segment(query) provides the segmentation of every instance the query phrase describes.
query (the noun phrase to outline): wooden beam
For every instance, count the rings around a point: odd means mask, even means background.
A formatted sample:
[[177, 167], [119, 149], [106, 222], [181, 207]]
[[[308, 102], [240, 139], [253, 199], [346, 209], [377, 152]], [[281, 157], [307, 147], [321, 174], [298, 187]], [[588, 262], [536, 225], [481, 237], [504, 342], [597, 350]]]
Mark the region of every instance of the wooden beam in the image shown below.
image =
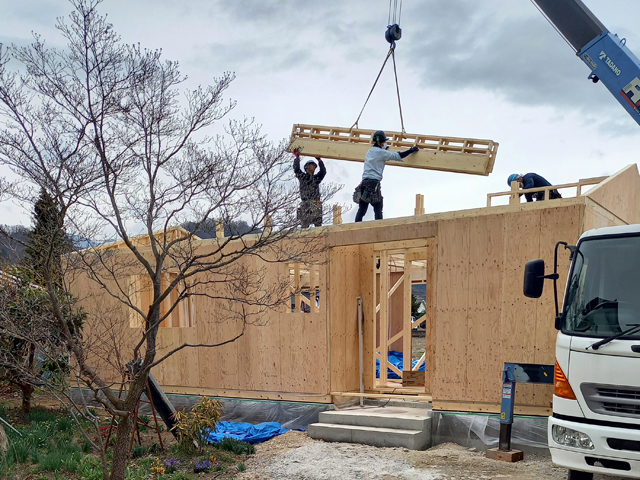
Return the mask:
[[[387, 162], [389, 165], [481, 175], [488, 175], [492, 171], [498, 146], [495, 141], [463, 138], [421, 135], [386, 131], [388, 139], [387, 144], [390, 151], [402, 151], [415, 146], [420, 150], [400, 161]], [[297, 124], [293, 126], [290, 144], [290, 152], [298, 148], [303, 155], [350, 161], [363, 162], [366, 153], [371, 146], [371, 138], [375, 130], [355, 129]]]
[[389, 398], [393, 399], [396, 398], [410, 400], [414, 400], [428, 402], [432, 402], [432, 397], [431, 395], [403, 393], [374, 393], [342, 392], [331, 392], [331, 395], [335, 397], [353, 397], [376, 398]]

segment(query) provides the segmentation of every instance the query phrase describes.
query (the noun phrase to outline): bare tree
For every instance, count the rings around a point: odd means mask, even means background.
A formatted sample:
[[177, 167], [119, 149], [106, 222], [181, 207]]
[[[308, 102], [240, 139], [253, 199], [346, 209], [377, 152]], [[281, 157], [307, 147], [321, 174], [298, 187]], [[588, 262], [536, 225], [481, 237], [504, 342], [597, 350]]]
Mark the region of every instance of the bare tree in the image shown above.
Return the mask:
[[[259, 321], [262, 313], [289, 298], [287, 282], [266, 285], [263, 271], [239, 260], [253, 255], [269, 260], [299, 259], [321, 247], [306, 235], [304, 239], [292, 234], [296, 226], [297, 190], [291, 179], [287, 142], [271, 145], [251, 120], [229, 121], [219, 135], [211, 136], [206, 133], [233, 108], [234, 103], [223, 103], [223, 94], [235, 76], [226, 72], [210, 86], [187, 90], [177, 62], [162, 60], [160, 51], [144, 50], [138, 45], [123, 45], [110, 24], [96, 11], [100, 0], [70, 0], [74, 8], [67, 23], [61, 18], [56, 26], [69, 43], [66, 50], [49, 49], [38, 35], [30, 46], [0, 50], [0, 164], [9, 166], [25, 183], [12, 189], [13, 198], [34, 202], [34, 191], [45, 190], [57, 204], [61, 228], [78, 239], [89, 239], [81, 250], [66, 257], [63, 288], [68, 289], [78, 277], [99, 286], [104, 309], [97, 304], [87, 311], [91, 331], [79, 335], [69, 328], [69, 309], [56, 294], [57, 280], [53, 261], [45, 262], [44, 282], [62, 340], [70, 353], [77, 383], [93, 392], [94, 399], [119, 419], [110, 479], [124, 479], [135, 406], [145, 388], [151, 368], [181, 349], [189, 347], [212, 347], [237, 340], [248, 323]], [[158, 358], [157, 336], [160, 325], [184, 302], [196, 295], [210, 295], [219, 300], [219, 315], [236, 320], [241, 327], [236, 334], [215, 344], [182, 344]], [[226, 225], [242, 219], [253, 234], [234, 232], [202, 249], [194, 232], [211, 224], [212, 218]], [[139, 364], [122, 399], [115, 392], [118, 383], [104, 374], [107, 363], [121, 371], [133, 359]], [[132, 315], [140, 320], [139, 337], [124, 340], [121, 327]], [[26, 66], [26, 74], [19, 76], [8, 69], [10, 58]], [[149, 294], [149, 305], [142, 306], [137, 297], [143, 291]], [[57, 242], [51, 241], [47, 258], [54, 259]], [[190, 231], [175, 227], [190, 221]], [[111, 247], [102, 245], [107, 238], [116, 242]], [[132, 275], [143, 279], [132, 285]], [[105, 295], [121, 307], [105, 301]], [[144, 242], [134, 234], [144, 234]]]

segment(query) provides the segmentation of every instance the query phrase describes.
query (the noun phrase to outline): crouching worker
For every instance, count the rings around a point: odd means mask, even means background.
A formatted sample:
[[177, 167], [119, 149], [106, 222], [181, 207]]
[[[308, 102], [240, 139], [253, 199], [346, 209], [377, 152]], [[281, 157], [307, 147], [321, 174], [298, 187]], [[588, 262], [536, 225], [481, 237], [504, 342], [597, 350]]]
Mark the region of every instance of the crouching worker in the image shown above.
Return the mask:
[[294, 150], [295, 157], [293, 167], [295, 175], [299, 182], [301, 203], [297, 213], [298, 219], [301, 223], [302, 228], [308, 228], [312, 223], [317, 227], [322, 226], [322, 203], [320, 197], [320, 191], [319, 187], [326, 174], [326, 169], [323, 160], [316, 156], [319, 166], [319, 173], [315, 174], [316, 163], [311, 160], [307, 161], [304, 166], [304, 173], [300, 167], [300, 155], [298, 150]]
[[383, 198], [381, 192], [381, 182], [385, 165], [389, 161], [400, 161], [410, 154], [418, 151], [418, 147], [413, 147], [403, 152], [391, 152], [386, 149], [385, 145], [387, 138], [383, 131], [376, 131], [372, 137], [373, 147], [368, 150], [365, 156], [363, 175], [361, 184], [357, 187], [353, 197], [354, 202], [359, 204], [358, 211], [355, 218], [355, 222], [361, 222], [368, 209], [370, 203], [374, 210], [374, 216], [376, 220], [383, 219]]
[[[524, 175], [518, 174], [511, 174], [508, 178], [508, 185], [511, 186], [511, 183], [515, 181], [519, 182], [520, 189], [527, 189], [547, 187], [552, 185], [543, 177], [535, 173], [528, 173]], [[527, 202], [540, 201], [545, 200], [545, 191], [536, 192], [524, 193]], [[557, 189], [550, 190], [550, 199], [557, 199], [562, 198]]]

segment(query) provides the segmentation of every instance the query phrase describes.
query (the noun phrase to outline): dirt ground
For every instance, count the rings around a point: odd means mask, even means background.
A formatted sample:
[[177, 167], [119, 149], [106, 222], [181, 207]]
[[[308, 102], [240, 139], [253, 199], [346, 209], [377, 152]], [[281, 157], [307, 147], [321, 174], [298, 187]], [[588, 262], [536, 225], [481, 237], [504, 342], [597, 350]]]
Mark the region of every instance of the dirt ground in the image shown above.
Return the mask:
[[[343, 480], [349, 479], [378, 480], [468, 480], [489, 479], [512, 480], [563, 480], [567, 478], [567, 470], [552, 465], [550, 457], [527, 455], [524, 461], [516, 463], [497, 462], [486, 458], [483, 452], [474, 451], [452, 443], [439, 445], [426, 451], [412, 451], [402, 448], [379, 448], [362, 445], [316, 441], [308, 437], [305, 433], [292, 431], [256, 446], [256, 454], [245, 461], [248, 470], [235, 478], [246, 480]], [[617, 477], [597, 476], [593, 480], [613, 480]]]

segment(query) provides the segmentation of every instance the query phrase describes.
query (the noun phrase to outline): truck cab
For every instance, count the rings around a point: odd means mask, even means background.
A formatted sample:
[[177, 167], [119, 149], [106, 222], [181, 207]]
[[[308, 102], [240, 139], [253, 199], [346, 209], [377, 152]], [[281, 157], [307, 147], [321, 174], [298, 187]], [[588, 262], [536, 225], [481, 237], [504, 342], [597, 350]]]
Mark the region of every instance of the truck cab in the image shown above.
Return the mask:
[[[553, 462], [569, 469], [568, 479], [572, 480], [593, 478], [593, 472], [632, 478], [640, 478], [640, 224], [591, 230], [582, 234], [576, 247], [569, 247], [572, 257], [562, 310], [556, 319], [557, 337], [554, 379], [553, 414], [548, 423], [548, 442]], [[529, 264], [543, 260], [528, 262], [525, 274], [525, 295], [539, 297], [542, 291], [541, 281], [558, 276], [540, 274], [540, 262], [536, 267]]]

